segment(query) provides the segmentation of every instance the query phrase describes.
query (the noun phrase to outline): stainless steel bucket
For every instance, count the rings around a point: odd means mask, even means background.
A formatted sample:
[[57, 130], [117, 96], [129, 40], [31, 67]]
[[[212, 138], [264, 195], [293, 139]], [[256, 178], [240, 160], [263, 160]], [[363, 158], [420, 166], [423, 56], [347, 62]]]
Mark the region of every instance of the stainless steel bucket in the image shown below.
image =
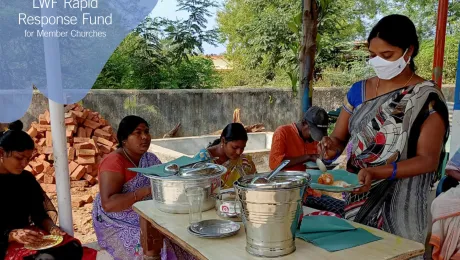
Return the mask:
[[221, 181], [221, 176], [227, 171], [225, 167], [215, 164], [207, 163], [205, 164], [200, 164], [199, 167], [188, 167], [181, 169], [181, 171], [178, 175], [167, 177], [162, 177], [150, 175], [144, 175], [150, 178], [153, 200], [156, 208], [164, 212], [171, 213], [181, 213], [179, 214], [189, 213], [189, 203], [185, 192], [186, 188], [193, 187], [202, 187], [205, 191], [202, 209], [204, 212], [215, 207], [216, 202], [215, 197], [220, 191]]
[[[236, 190], [238, 199], [241, 204], [242, 214], [242, 219], [245, 227], [247, 240], [246, 251], [253, 255], [263, 257], [277, 257], [287, 255], [295, 251], [295, 235], [302, 207], [302, 200], [304, 192], [309, 185], [311, 180], [310, 174], [303, 172], [286, 171], [278, 174], [271, 183], [263, 184], [249, 184], [255, 176], [246, 176], [235, 182], [234, 186]], [[263, 176], [268, 174], [262, 174], [256, 176]]]

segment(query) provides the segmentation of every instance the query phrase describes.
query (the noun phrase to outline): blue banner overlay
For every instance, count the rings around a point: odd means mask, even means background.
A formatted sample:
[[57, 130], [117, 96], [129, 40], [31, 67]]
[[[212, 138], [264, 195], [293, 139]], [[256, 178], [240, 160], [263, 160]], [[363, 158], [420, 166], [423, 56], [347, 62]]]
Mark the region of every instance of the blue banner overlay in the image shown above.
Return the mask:
[[0, 122], [10, 122], [21, 118], [27, 110], [32, 100], [33, 86], [37, 88], [48, 98], [60, 104], [68, 104], [77, 102], [85, 96], [93, 85], [106, 62], [119, 44], [155, 7], [157, 0], [22, 0], [18, 1], [0, 0], [0, 105]]
[[459, 45], [459, 53], [457, 67], [456, 81], [454, 97], [454, 110], [460, 110], [460, 43]]

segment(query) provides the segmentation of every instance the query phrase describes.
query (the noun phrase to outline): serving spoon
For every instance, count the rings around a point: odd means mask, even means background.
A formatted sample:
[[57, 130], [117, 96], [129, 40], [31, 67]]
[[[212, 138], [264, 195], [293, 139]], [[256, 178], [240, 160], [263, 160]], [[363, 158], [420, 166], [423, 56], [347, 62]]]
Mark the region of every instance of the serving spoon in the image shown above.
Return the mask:
[[325, 165], [323, 161], [325, 151], [324, 148], [323, 144], [321, 142], [321, 152], [320, 157], [316, 159], [316, 164], [317, 164], [319, 169], [320, 169], [322, 173], [325, 173], [327, 171], [327, 167]]
[[252, 180], [250, 184], [256, 184], [265, 183], [269, 183], [271, 180], [273, 178], [288, 164], [290, 163], [290, 160], [283, 160], [280, 165], [274, 170], [266, 177], [257, 177]]

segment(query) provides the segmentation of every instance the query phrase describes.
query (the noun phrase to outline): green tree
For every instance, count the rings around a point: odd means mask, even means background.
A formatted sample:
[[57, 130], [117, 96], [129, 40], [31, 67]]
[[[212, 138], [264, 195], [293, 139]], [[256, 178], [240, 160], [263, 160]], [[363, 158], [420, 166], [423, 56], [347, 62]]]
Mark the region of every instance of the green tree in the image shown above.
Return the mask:
[[[389, 2], [389, 5], [384, 14], [395, 13], [399, 13], [408, 16], [415, 24], [419, 34], [422, 39], [430, 39], [434, 38], [436, 32], [436, 28], [438, 4], [439, 0], [394, 0]], [[458, 35], [460, 32], [460, 2], [457, 0], [449, 0], [448, 12], [447, 35]]]
[[175, 89], [198, 88], [210, 88], [217, 87], [220, 82], [220, 78], [215, 70], [211, 60], [202, 56], [203, 50], [203, 43], [216, 44], [218, 35], [216, 29], [206, 30], [207, 18], [211, 15], [208, 8], [216, 6], [213, 0], [195, 0], [191, 1], [179, 0], [178, 4], [179, 10], [189, 12], [188, 19], [172, 21], [167, 19], [147, 17], [117, 48], [106, 64], [95, 84], [94, 88], [118, 88], [141, 89], [171, 88]]
[[[234, 62], [236, 69], [251, 70], [257, 79], [262, 79], [263, 84], [277, 78], [279, 72], [284, 73], [288, 71], [293, 75], [293, 67], [297, 62], [297, 53], [300, 41], [300, 26], [298, 26], [301, 9], [301, 1], [295, 0], [255, 0], [251, 1], [239, 0], [227, 0], [223, 11], [219, 12], [218, 17], [219, 28], [223, 36], [228, 41], [227, 50], [229, 58]], [[364, 38], [366, 31], [366, 21], [374, 17], [383, 4], [379, 1], [329, 0], [317, 0], [320, 7], [320, 14], [318, 24], [318, 46], [316, 67], [320, 69], [330, 66], [337, 66], [338, 62], [335, 58], [337, 52], [340, 48], [342, 43]]]

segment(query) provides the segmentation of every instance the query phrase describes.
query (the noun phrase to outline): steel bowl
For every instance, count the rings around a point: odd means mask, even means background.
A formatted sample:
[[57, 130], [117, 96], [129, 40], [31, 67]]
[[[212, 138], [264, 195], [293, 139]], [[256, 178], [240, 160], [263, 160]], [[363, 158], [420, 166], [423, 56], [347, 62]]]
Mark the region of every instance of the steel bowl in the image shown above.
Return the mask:
[[185, 191], [188, 187], [202, 187], [204, 190], [204, 196], [202, 210], [206, 211], [215, 207], [215, 195], [220, 192], [221, 182], [221, 176], [226, 173], [227, 169], [220, 165], [209, 163], [199, 163], [199, 164], [181, 168], [178, 174], [167, 177], [162, 177], [151, 175], [144, 175], [150, 179], [152, 193], [152, 197], [156, 208], [164, 212], [171, 213], [176, 213], [180, 214], [189, 213], [189, 203]]

